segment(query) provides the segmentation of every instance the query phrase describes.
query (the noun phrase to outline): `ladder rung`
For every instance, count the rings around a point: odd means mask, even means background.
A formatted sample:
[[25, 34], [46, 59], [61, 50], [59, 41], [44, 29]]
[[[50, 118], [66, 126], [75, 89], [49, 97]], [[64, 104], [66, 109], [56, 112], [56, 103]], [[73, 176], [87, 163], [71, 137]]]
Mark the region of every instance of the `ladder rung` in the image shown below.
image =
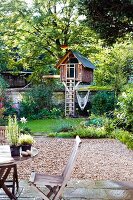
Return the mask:
[[68, 105], [74, 104], [74, 102], [64, 102]]
[[67, 98], [66, 97], [65, 102], [69, 101], [74, 102], [75, 100], [75, 98], [70, 97], [72, 98]]

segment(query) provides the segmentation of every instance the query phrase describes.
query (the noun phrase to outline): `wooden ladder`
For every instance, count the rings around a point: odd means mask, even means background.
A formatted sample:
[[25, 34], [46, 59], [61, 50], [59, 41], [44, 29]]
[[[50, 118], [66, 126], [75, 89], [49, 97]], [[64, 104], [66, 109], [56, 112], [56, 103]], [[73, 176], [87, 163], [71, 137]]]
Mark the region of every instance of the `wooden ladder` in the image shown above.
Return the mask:
[[66, 83], [65, 92], [65, 116], [74, 116], [75, 114], [75, 80], [73, 79], [67, 79]]

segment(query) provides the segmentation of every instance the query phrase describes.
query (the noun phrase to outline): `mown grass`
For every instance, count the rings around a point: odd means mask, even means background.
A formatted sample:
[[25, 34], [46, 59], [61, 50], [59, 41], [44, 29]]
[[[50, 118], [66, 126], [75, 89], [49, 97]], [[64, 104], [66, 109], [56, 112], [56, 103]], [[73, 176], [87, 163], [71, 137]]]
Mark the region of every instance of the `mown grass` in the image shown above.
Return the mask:
[[30, 128], [33, 133], [46, 133], [55, 132], [61, 127], [66, 124], [70, 126], [76, 127], [82, 120], [83, 122], [83, 118], [65, 118], [63, 119], [48, 119], [34, 120], [28, 121], [26, 125], [29, 129]]

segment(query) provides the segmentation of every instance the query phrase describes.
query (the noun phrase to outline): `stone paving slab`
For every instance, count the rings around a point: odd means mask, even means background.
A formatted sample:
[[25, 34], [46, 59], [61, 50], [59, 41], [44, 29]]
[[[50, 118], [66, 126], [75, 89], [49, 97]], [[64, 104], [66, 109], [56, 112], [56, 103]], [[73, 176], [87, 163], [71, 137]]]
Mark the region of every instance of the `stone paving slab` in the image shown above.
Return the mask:
[[[68, 183], [67, 187], [64, 190], [63, 196], [63, 200], [133, 200], [133, 182], [129, 182], [111, 181], [109, 180], [103, 181], [85, 180], [71, 179]], [[29, 185], [27, 181], [20, 181], [20, 195], [18, 198], [18, 200], [41, 200], [41, 196], [31, 187]], [[10, 200], [6, 196], [2, 190], [0, 190], [0, 200]], [[40, 188], [43, 189], [45, 192], [46, 188], [45, 188]]]

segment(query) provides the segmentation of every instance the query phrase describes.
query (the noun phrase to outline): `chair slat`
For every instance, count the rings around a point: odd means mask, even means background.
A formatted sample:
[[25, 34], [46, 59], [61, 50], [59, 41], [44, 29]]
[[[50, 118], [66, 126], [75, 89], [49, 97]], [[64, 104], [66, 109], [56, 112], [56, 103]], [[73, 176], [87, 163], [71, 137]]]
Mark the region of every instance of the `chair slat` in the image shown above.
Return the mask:
[[0, 141], [4, 142], [6, 139], [6, 126], [0, 126]]

